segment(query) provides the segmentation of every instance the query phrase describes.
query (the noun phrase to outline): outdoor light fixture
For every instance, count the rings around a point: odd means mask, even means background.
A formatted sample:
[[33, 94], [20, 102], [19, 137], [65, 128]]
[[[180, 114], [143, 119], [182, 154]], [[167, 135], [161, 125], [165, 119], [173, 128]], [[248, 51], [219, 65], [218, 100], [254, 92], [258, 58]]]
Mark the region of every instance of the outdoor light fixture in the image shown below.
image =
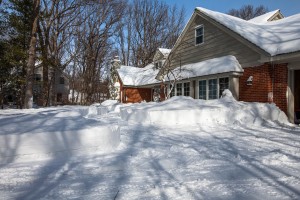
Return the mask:
[[253, 76], [249, 76], [249, 77], [246, 82], [247, 82], [247, 85], [252, 85], [253, 80]]

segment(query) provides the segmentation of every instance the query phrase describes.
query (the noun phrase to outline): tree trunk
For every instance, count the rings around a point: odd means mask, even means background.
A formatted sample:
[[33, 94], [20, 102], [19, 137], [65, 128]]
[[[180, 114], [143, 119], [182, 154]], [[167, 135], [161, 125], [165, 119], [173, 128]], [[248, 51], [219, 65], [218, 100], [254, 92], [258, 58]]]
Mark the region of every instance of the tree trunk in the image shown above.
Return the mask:
[[36, 51], [37, 35], [37, 29], [39, 16], [40, 0], [34, 0], [34, 4], [33, 19], [31, 35], [29, 50], [29, 54], [26, 72], [26, 83], [25, 98], [24, 107], [28, 109], [28, 108], [32, 108], [33, 104], [33, 79], [35, 64]]

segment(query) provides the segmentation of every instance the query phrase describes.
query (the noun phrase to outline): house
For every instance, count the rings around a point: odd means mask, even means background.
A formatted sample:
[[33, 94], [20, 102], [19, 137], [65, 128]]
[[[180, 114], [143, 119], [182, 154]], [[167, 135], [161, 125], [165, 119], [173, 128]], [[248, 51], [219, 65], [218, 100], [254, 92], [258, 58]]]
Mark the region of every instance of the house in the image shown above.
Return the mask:
[[120, 65], [120, 61], [116, 58], [112, 61], [112, 65], [111, 80], [113, 80], [112, 87], [119, 92], [118, 98], [121, 102], [126, 103], [132, 103], [146, 101], [159, 101], [161, 97], [161, 81], [156, 79], [156, 75], [158, 74], [159, 70], [165, 62], [171, 50], [163, 48], [158, 48], [155, 54], [153, 59], [153, 63], [149, 64], [143, 68], [140, 68], [129, 66]]
[[[214, 99], [219, 98], [224, 89], [230, 89], [234, 97], [238, 100], [250, 102], [267, 102], [274, 103], [287, 114], [291, 122], [294, 122], [296, 114], [300, 109], [300, 14], [284, 18], [279, 10], [273, 11], [248, 21], [218, 12], [213, 11], [203, 8], [197, 7], [188, 22], [162, 66], [156, 75], [156, 79], [166, 83], [172, 83], [172, 78], [169, 73], [172, 72], [174, 79], [177, 79], [176, 84], [171, 84], [163, 90], [173, 88], [170, 95], [184, 95], [199, 99]], [[139, 95], [144, 92], [142, 89], [147, 88], [147, 92], [156, 87], [158, 83], [152, 81], [151, 84], [135, 83], [134, 88], [139, 90]], [[137, 77], [140, 72], [136, 71], [133, 76]], [[121, 82], [124, 81], [124, 76], [119, 76]]]
[[[52, 81], [53, 87], [51, 92], [53, 94], [49, 96], [50, 101], [50, 105], [60, 105], [68, 103], [69, 87], [69, 79], [67, 75], [61, 71], [57, 70], [55, 70], [55, 72], [50, 73], [49, 82], [52, 79]], [[41, 106], [42, 104], [43, 82], [43, 69], [37, 62], [37, 65], [35, 69], [33, 91], [33, 97], [34, 103]], [[50, 75], [54, 74], [54, 78], [53, 80]]]

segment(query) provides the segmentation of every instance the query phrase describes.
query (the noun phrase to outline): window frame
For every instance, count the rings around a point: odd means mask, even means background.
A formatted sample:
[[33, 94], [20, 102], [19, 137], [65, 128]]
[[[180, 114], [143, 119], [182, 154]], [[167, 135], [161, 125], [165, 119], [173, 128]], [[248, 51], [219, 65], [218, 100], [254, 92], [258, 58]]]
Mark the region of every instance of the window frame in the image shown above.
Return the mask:
[[[208, 100], [207, 99], [207, 87], [208, 83], [207, 85], [207, 79], [199, 79], [201, 80], [197, 80], [198, 84], [198, 99]], [[205, 98], [200, 98], [200, 82], [204, 82], [205, 80], [205, 87], [204, 85], [205, 91]]]
[[223, 91], [221, 93], [221, 90], [220, 79], [226, 79], [227, 78], [228, 80], [228, 88], [227, 89], [231, 88], [230, 87], [230, 81], [229, 77], [220, 77], [219, 79], [218, 77], [219, 81], [219, 84], [218, 82], [219, 88], [218, 87], [219, 93], [219, 99], [222, 95]]
[[196, 98], [199, 99], [200, 99], [200, 86], [199, 82], [202, 81], [206, 81], [206, 99], [202, 99], [205, 100], [214, 100], [209, 98], [209, 80], [211, 80], [216, 79], [217, 81], [217, 98], [215, 99], [219, 99], [220, 98], [222, 94], [220, 94], [220, 79], [224, 78], [228, 78], [228, 89], [230, 89], [230, 78], [231, 80], [230, 76], [222, 75], [224, 76], [214, 76], [203, 78], [201, 78], [197, 79], [196, 84], [196, 92], [197, 90]]
[[[208, 85], [207, 83], [208, 87], [208, 97], [207, 95], [208, 100], [218, 99], [218, 95], [219, 83], [219, 78], [210, 78], [212, 79], [208, 79]], [[210, 81], [216, 81], [216, 84], [212, 86], [216, 86], [216, 88], [214, 88], [210, 89], [211, 83], [210, 85]], [[214, 94], [210, 95], [211, 90], [212, 91], [216, 91], [216, 94]], [[209, 96], [214, 96], [217, 98], [212, 98]]]
[[[186, 95], [186, 91], [184, 86], [188, 83], [189, 87], [188, 93], [189, 95], [187, 96], [191, 96], [191, 81], [185, 81], [183, 82], [177, 82], [170, 94], [170, 97], [177, 96], [186, 96], [185, 93]], [[171, 84], [169, 84], [169, 91], [171, 88]], [[177, 85], [180, 85], [180, 87], [177, 87]], [[180, 90], [177, 89], [180, 88]], [[177, 94], [180, 93], [180, 95]]]
[[[183, 96], [183, 84], [181, 83], [176, 83], [176, 90], [175, 96]], [[180, 85], [180, 89], [179, 91], [177, 86]], [[178, 92], [180, 91], [180, 95], [178, 95]]]
[[[191, 88], [190, 84], [191, 86], [190, 82], [183, 82], [182, 85], [183, 92], [183, 96], [190, 96], [191, 92], [190, 88]], [[188, 85], [188, 87], [186, 87], [184, 86]], [[187, 92], [188, 94], [189, 95], [186, 94]], [[187, 89], [188, 88], [188, 91]]]
[[[204, 42], [204, 25], [202, 24], [203, 25], [199, 25], [195, 27], [195, 46], [198, 46], [203, 44]], [[201, 35], [197, 35], [197, 30], [201, 28], [202, 30], [202, 34]], [[197, 43], [197, 38], [201, 36], [202, 38], [202, 42], [201, 43]]]

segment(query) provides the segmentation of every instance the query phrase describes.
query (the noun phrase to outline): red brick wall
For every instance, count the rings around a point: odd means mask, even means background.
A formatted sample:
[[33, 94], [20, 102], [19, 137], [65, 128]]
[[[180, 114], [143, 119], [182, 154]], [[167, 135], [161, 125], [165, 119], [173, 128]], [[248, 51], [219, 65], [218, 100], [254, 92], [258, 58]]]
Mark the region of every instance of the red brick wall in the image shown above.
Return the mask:
[[287, 100], [286, 93], [288, 85], [288, 71], [287, 64], [278, 64], [280, 65], [275, 65], [274, 72], [275, 76], [274, 81], [274, 102], [280, 109], [286, 113], [287, 113]]
[[[268, 93], [272, 92], [272, 84], [273, 86], [272, 79], [274, 74], [273, 98], [273, 102], [282, 110], [286, 113], [287, 111], [287, 106], [286, 93], [288, 81], [288, 73], [287, 64], [282, 64], [274, 65], [274, 72], [272, 64], [267, 63], [266, 64], [259, 66], [244, 68], [244, 72], [243, 76], [239, 80], [239, 89], [240, 87], [239, 96], [239, 100], [243, 101], [252, 102], [272, 102], [272, 100], [268, 98]], [[247, 80], [249, 76], [253, 76], [253, 80], [252, 85], [247, 85]]]

